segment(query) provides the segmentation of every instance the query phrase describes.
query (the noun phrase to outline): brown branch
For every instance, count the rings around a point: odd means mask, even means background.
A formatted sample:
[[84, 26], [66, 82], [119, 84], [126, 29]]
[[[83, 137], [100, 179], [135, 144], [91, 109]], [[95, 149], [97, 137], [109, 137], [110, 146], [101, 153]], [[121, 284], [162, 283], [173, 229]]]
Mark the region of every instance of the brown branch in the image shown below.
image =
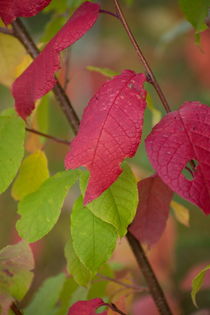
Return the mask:
[[146, 256], [142, 247], [138, 240], [129, 232], [128, 232], [126, 236], [132, 250], [134, 254], [138, 264], [145, 278], [152, 296], [156, 305], [159, 310], [160, 314], [165, 315], [171, 315], [172, 313], [169, 307], [166, 299], [158, 281]]
[[117, 279], [112, 278], [101, 274], [100, 273], [96, 274], [102, 279], [110, 281], [118, 284], [124, 287], [124, 288], [131, 289], [132, 289], [139, 292], [143, 292], [148, 291], [148, 288], [147, 287], [143, 287], [142, 285], [142, 287], [135, 285], [131, 285], [123, 282]]
[[9, 29], [5, 27], [0, 27], [0, 33], [2, 33], [8, 35], [15, 36], [13, 30]]
[[[74, 132], [76, 133], [78, 130], [80, 122], [78, 117], [68, 98], [59, 82], [58, 81], [53, 89], [53, 91], [60, 105]], [[32, 58], [35, 59], [39, 54], [39, 50], [24, 26], [20, 19], [15, 19], [17, 20], [12, 23], [13, 30], [15, 35], [23, 45], [26, 49]]]
[[10, 308], [14, 313], [16, 315], [23, 315], [23, 313], [18, 309], [17, 305], [13, 302]]
[[26, 131], [39, 135], [54, 141], [55, 142], [67, 145], [68, 145], [69, 147], [70, 143], [69, 141], [58, 138], [44, 133], [31, 128], [26, 127], [26, 129], [25, 127]]
[[146, 71], [147, 78], [149, 83], [151, 83], [155, 89], [161, 101], [161, 102], [165, 109], [167, 113], [171, 111], [170, 107], [161, 88], [158, 83], [153, 72], [144, 55], [135, 38], [127, 22], [120, 6], [118, 2], [118, 0], [112, 0], [114, 1], [117, 12], [117, 13], [124, 28], [138, 56]]

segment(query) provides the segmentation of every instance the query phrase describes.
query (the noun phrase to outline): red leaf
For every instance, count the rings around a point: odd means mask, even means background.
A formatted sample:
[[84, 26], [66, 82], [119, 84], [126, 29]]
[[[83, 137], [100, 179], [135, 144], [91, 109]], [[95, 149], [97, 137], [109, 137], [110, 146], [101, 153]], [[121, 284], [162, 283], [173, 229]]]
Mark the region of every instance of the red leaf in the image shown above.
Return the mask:
[[52, 0], [32, 0], [34, 1], [28, 0], [0, 0], [0, 16], [6, 25], [9, 24], [18, 17], [28, 17], [36, 15], [36, 14], [47, 6], [51, 1]]
[[34, 102], [40, 98], [53, 88], [56, 82], [53, 74], [60, 68], [59, 56], [59, 52], [71, 45], [83, 36], [93, 25], [95, 23], [99, 13], [99, 5], [89, 2], [85, 2], [78, 8], [70, 19], [51, 41], [48, 44], [45, 48], [29, 67], [25, 71], [21, 76], [17, 78], [13, 85], [13, 95], [16, 102], [15, 106], [18, 113], [24, 120], [30, 114], [34, 108]]
[[[96, 312], [97, 308], [102, 307], [100, 306], [106, 305], [103, 301], [103, 300], [99, 298], [97, 298], [87, 301], [80, 301], [75, 303], [69, 310], [68, 315], [96, 315]], [[100, 315], [107, 315], [107, 311], [102, 312], [104, 313], [100, 313]]]
[[[146, 140], [146, 147], [148, 155], [153, 166], [164, 182], [173, 190], [183, 197], [201, 207], [206, 214], [210, 213], [210, 133], [210, 108], [197, 102], [187, 102], [178, 110], [168, 114], [156, 125]], [[193, 180], [186, 179], [182, 172], [188, 162], [193, 159], [197, 160], [199, 164], [196, 168], [194, 175]]]
[[85, 204], [96, 198], [114, 182], [121, 173], [120, 163], [126, 158], [134, 155], [140, 142], [142, 132], [143, 116], [146, 104], [145, 100], [146, 96], [146, 91], [142, 88], [146, 78], [144, 74], [137, 74], [132, 71], [126, 70], [120, 75], [115, 77], [111, 80], [107, 81], [90, 101], [88, 106], [85, 110], [78, 134], [71, 144], [71, 149], [66, 157], [65, 164], [67, 169], [73, 169], [83, 165], [88, 168], [91, 174], [88, 186], [84, 200]]
[[165, 228], [169, 213], [169, 208], [173, 193], [169, 187], [161, 180], [159, 176], [155, 175], [154, 176], [147, 178], [143, 180], [138, 183], [139, 197], [139, 204], [135, 218], [133, 222], [129, 228], [130, 232], [141, 242], [145, 242], [150, 246], [157, 242], [161, 236]]

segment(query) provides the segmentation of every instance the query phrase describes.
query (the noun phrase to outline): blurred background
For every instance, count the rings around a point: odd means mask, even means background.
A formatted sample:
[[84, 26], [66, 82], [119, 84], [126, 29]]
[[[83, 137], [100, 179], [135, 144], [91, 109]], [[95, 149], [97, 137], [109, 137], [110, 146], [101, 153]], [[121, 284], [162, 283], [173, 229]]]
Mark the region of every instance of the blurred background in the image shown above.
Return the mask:
[[[210, 106], [210, 29], [201, 34], [200, 44], [196, 44], [192, 27], [185, 19], [178, 5], [178, 1], [170, 0], [134, 0], [123, 2], [123, 9], [129, 24], [135, 35], [163, 90], [171, 108], [176, 109], [185, 101], [196, 100]], [[158, 244], [148, 251], [152, 264], [163, 287], [170, 297], [175, 314], [210, 314], [210, 275], [207, 274], [205, 284], [198, 297], [198, 302], [202, 311], [197, 312], [192, 303], [190, 295], [192, 278], [201, 268], [210, 263], [210, 218], [204, 215], [199, 209], [175, 195], [174, 199], [186, 207], [189, 211], [189, 222], [186, 218], [183, 225], [172, 211], [164, 234]], [[66, 49], [62, 54], [62, 67], [58, 74], [59, 80], [65, 88], [68, 95], [76, 111], [80, 117], [90, 98], [107, 78], [98, 72], [87, 70], [87, 66], [108, 68], [119, 74], [123, 69], [131, 69], [138, 72], [145, 72], [126, 34], [118, 20], [105, 14], [101, 14], [100, 18], [92, 30], [81, 39], [70, 49]], [[79, 192], [76, 186], [70, 193], [65, 202], [61, 217], [55, 227], [46, 237], [32, 245], [36, 260], [35, 279], [29, 294], [25, 298], [24, 303], [28, 303], [33, 293], [43, 280], [65, 269], [64, 246], [68, 236], [69, 220], [69, 214], [72, 204]], [[54, 0], [50, 6], [41, 13], [34, 17], [22, 20], [39, 47], [43, 47], [56, 32], [67, 20], [73, 6], [72, 1], [58, 1]], [[50, 134], [70, 141], [73, 135], [51, 92], [39, 102], [37, 113], [38, 119], [31, 118], [31, 123], [35, 128]], [[15, 224], [18, 217], [16, 213], [17, 203], [12, 199], [10, 190], [0, 196], [0, 248], [18, 241], [18, 236], [15, 229]], [[33, 152], [38, 148], [44, 148], [47, 155], [51, 174], [64, 169], [63, 161], [68, 149], [65, 145], [55, 143], [49, 140], [45, 141], [34, 135], [28, 134], [26, 145], [26, 154]], [[0, 110], [13, 106], [13, 101], [10, 90], [11, 83], [24, 66], [31, 60], [21, 50], [19, 65], [16, 65], [16, 75], [13, 67], [8, 71], [8, 67], [0, 63], [0, 68], [5, 69], [0, 76]], [[123, 277], [126, 270], [132, 271], [132, 275], [137, 283], [144, 283], [135, 261], [125, 240], [120, 240], [112, 259], [119, 268]], [[153, 109], [147, 109], [145, 113], [144, 132], [143, 140], [150, 131], [153, 125], [157, 123], [164, 111], [157, 96], [152, 87], [147, 84], [147, 88], [151, 97]], [[153, 173], [145, 152], [143, 141], [135, 157], [129, 161], [137, 178], [143, 178]], [[156, 314], [149, 298], [139, 299], [136, 295], [133, 313], [138, 314], [139, 309], [145, 314]], [[0, 33], [0, 60], [6, 52], [4, 48], [5, 38]], [[104, 1], [100, 3], [103, 9], [113, 11], [112, 1]], [[17, 52], [17, 44], [11, 44]]]

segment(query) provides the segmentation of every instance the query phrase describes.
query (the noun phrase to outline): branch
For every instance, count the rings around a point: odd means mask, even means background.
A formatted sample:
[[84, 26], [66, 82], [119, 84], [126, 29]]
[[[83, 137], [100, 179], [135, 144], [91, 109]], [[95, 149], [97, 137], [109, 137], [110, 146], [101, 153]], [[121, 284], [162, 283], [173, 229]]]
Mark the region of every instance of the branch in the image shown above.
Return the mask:
[[[78, 130], [80, 122], [78, 117], [67, 96], [64, 90], [58, 81], [56, 80], [57, 82], [54, 88], [53, 87], [53, 91], [60, 105], [60, 106], [69, 122], [75, 134]], [[24, 26], [20, 19], [16, 19], [16, 21], [12, 22], [13, 32], [14, 30], [14, 35], [16, 36], [26, 49], [32, 58], [35, 59], [39, 54], [39, 50]]]
[[160, 314], [165, 315], [172, 315], [172, 313], [169, 307], [163, 292], [157, 279], [148, 260], [140, 243], [129, 231], [126, 236], [132, 250], [134, 254], [138, 264], [145, 278], [152, 296], [156, 305], [159, 310]]
[[17, 305], [13, 302], [10, 308], [14, 313], [16, 315], [23, 315], [23, 313], [18, 309]]
[[152, 84], [156, 91], [161, 101], [161, 102], [165, 109], [168, 114], [171, 110], [163, 92], [158, 83], [153, 72], [148, 63], [133, 34], [127, 22], [120, 6], [118, 2], [118, 0], [114, 0], [115, 5], [117, 12], [117, 13], [124, 28], [127, 33], [130, 40], [132, 44], [135, 49], [138, 56], [146, 71], [146, 74], [148, 82]]
[[64, 144], [69, 146], [70, 144], [70, 142], [66, 140], [61, 139], [47, 134], [41, 132], [31, 128], [27, 128], [26, 126], [25, 130], [26, 128], [26, 131], [39, 135], [54, 141], [55, 142]]

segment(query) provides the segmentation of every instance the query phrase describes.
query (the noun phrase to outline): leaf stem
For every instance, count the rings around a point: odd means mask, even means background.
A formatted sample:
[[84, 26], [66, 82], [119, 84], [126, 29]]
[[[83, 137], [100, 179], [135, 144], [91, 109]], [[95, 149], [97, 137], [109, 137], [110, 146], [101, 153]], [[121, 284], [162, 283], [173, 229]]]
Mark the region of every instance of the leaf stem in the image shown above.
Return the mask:
[[10, 308], [14, 313], [16, 315], [23, 315], [23, 313], [18, 309], [17, 305], [13, 302]]
[[121, 22], [138, 56], [146, 71], [146, 74], [148, 82], [152, 84], [156, 91], [166, 112], [168, 113], [172, 110], [171, 109], [160, 86], [156, 79], [156, 78], [151, 68], [144, 55], [135, 38], [126, 20], [122, 10], [119, 4], [118, 0], [113, 0], [117, 11], [117, 15], [118, 15]]
[[116, 14], [112, 12], [102, 9], [101, 8], [99, 12], [102, 13], [107, 14], [116, 18], [119, 19], [119, 18], [118, 14]]
[[104, 304], [106, 305], [112, 310], [115, 312], [116, 312], [122, 315], [127, 315], [127, 314], [121, 311], [114, 303], [109, 303], [111, 304]]
[[129, 232], [128, 232], [126, 236], [132, 250], [134, 254], [138, 264], [145, 278], [152, 296], [157, 307], [161, 315], [172, 315], [172, 313], [168, 305], [167, 301], [165, 297], [162, 289], [156, 277], [141, 245], [139, 241]]
[[148, 288], [147, 287], [143, 287], [142, 285], [142, 287], [135, 285], [131, 285], [123, 282], [117, 279], [112, 278], [101, 274], [100, 273], [96, 274], [102, 279], [110, 281], [118, 284], [128, 289], [132, 289], [139, 292], [143, 292], [148, 291]]
[[26, 127], [26, 129], [25, 127], [26, 131], [39, 135], [54, 141], [55, 142], [64, 144], [69, 146], [70, 144], [70, 142], [69, 141], [58, 138], [44, 133], [31, 128]]
[[[62, 109], [72, 128], [75, 133], [78, 131], [80, 122], [78, 117], [71, 103], [64, 90], [58, 81], [53, 89], [53, 91]], [[12, 22], [13, 32], [14, 30], [14, 35], [16, 36], [26, 49], [32, 58], [34, 59], [40, 54], [39, 50], [28, 32], [23, 24], [20, 19], [16, 19], [16, 21]]]

